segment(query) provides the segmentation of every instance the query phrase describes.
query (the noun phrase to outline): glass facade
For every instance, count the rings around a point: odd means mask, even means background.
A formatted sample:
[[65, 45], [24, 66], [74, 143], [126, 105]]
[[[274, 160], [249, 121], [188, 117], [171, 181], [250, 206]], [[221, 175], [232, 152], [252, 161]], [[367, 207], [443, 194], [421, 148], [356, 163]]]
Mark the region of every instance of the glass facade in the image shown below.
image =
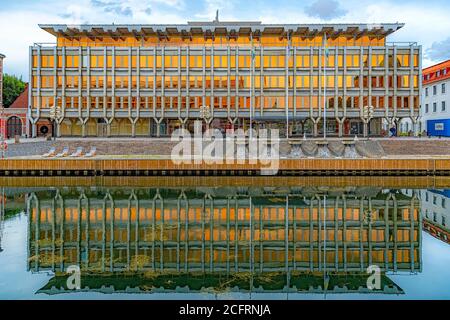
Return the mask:
[[122, 190], [56, 189], [53, 193], [35, 192], [28, 197], [29, 219], [29, 269], [39, 271], [45, 270], [64, 271], [68, 265], [77, 264], [86, 270], [111, 272], [133, 270], [163, 272], [244, 272], [273, 272], [283, 270], [315, 272], [326, 270], [333, 272], [364, 272], [369, 265], [377, 264], [383, 272], [396, 271], [417, 272], [421, 270], [421, 228], [420, 205], [417, 198], [399, 195], [395, 190], [370, 189], [370, 195], [350, 191], [342, 192], [334, 190], [328, 195], [310, 188], [312, 192], [291, 188], [284, 193], [258, 192], [243, 188], [228, 188], [221, 196], [219, 188], [204, 192], [203, 188], [180, 189], [175, 188], [131, 189], [124, 194]]
[[[321, 33], [307, 27], [307, 31], [291, 31], [286, 27], [278, 28], [257, 24], [246, 34], [229, 32], [217, 35], [210, 30], [218, 30], [218, 26], [207, 25], [201, 35], [195, 33], [195, 25], [187, 24], [185, 28], [166, 26], [165, 31], [146, 34], [144, 25], [138, 32], [130, 26], [126, 28], [117, 27], [115, 32], [103, 33], [93, 27], [85, 31], [69, 29], [71, 33], [62, 31], [56, 27], [42, 27], [57, 36], [57, 46], [34, 46], [30, 48], [32, 90], [30, 94], [32, 124], [42, 117], [47, 117], [50, 109], [56, 106], [62, 108], [64, 117], [58, 123], [60, 135], [96, 136], [100, 134], [110, 136], [162, 135], [161, 125], [172, 128], [176, 122], [181, 126], [189, 120], [202, 118], [202, 108], [211, 109], [211, 118], [228, 119], [231, 124], [247, 127], [251, 118], [267, 121], [278, 117], [293, 121], [312, 121], [311, 134], [317, 136], [325, 103], [331, 122], [336, 122], [336, 135], [350, 134], [344, 122], [352, 119], [367, 122], [388, 118], [417, 117], [420, 103], [421, 67], [421, 47], [414, 44], [388, 44], [381, 29], [339, 31], [338, 27], [322, 26]], [[364, 107], [373, 107], [373, 118], [362, 117]], [[98, 129], [105, 124], [106, 130]]]

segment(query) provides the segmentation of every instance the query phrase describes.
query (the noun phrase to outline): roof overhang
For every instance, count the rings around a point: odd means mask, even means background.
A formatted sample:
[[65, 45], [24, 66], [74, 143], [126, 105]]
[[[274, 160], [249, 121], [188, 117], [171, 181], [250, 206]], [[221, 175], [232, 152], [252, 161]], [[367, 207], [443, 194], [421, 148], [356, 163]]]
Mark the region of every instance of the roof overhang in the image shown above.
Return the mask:
[[243, 22], [189, 22], [185, 24], [156, 25], [146, 24], [125, 24], [117, 25], [113, 24], [107, 25], [94, 24], [90, 25], [85, 24], [79, 25], [55, 24], [40, 24], [39, 27], [57, 37], [65, 37], [69, 38], [86, 36], [90, 38], [109, 37], [115, 37], [119, 38], [128, 37], [159, 37], [167, 38], [172, 36], [187, 38], [194, 36], [230, 36], [234, 37], [255, 35], [260, 36], [274, 36], [283, 37], [289, 35], [305, 37], [311, 37], [326, 34], [331, 37], [337, 37], [341, 36], [354, 37], [368, 36], [377, 37], [385, 37], [395, 32], [405, 25], [400, 23], [368, 24], [263, 24], [260, 22]]

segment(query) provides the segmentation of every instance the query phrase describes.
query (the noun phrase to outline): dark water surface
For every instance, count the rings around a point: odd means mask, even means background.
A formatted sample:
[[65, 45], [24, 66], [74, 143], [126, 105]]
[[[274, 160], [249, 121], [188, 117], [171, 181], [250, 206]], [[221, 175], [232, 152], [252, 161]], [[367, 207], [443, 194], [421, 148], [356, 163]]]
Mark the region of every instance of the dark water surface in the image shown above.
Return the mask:
[[[355, 183], [334, 179], [308, 181], [277, 178], [262, 181], [236, 178], [230, 184], [200, 179], [189, 182], [179, 179], [143, 182], [136, 178], [135, 187], [133, 181], [109, 183], [77, 182], [56, 179], [40, 183], [33, 182], [11, 183], [1, 189], [0, 282], [0, 299], [450, 299], [450, 233], [447, 226], [450, 221], [450, 184], [448, 189], [407, 179], [393, 183], [367, 180]], [[69, 290], [67, 271], [71, 268], [80, 268], [82, 290]], [[379, 287], [367, 289], [370, 267], [380, 271]]]

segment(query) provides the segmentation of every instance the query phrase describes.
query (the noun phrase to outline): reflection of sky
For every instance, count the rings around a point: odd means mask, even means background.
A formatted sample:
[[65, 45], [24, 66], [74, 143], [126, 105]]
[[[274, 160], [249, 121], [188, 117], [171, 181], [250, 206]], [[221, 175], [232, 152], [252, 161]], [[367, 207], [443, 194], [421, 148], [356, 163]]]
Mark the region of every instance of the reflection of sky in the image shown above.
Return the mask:
[[430, 192], [438, 194], [447, 198], [450, 198], [450, 189], [446, 189], [444, 190], [429, 190]]
[[[217, 296], [213, 294], [174, 294], [170, 293], [164, 294], [118, 294], [108, 295], [97, 293], [80, 293], [57, 295], [52, 296], [43, 294], [36, 295], [35, 292], [41, 288], [51, 279], [52, 275], [45, 273], [33, 273], [27, 271], [27, 216], [21, 215], [5, 221], [2, 247], [4, 251], [0, 253], [0, 299], [216, 299], [229, 299], [233, 300], [256, 299], [324, 299], [323, 294], [274, 294], [270, 293], [260, 294], [228, 293]], [[404, 273], [388, 276], [405, 291], [405, 295], [394, 295], [374, 294], [370, 295], [360, 294], [328, 294], [326, 298], [331, 300], [336, 299], [450, 299], [450, 245], [443, 242], [423, 232], [422, 237], [422, 250], [423, 272], [419, 274]]]

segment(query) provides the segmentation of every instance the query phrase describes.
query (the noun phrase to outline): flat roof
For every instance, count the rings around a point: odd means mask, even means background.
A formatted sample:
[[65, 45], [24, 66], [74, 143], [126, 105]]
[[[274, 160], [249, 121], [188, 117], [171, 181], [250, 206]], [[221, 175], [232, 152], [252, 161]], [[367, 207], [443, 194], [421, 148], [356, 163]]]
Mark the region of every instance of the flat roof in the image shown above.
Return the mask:
[[71, 38], [75, 37], [86, 36], [91, 38], [100, 37], [152, 37], [154, 36], [164, 38], [172, 36], [188, 37], [197, 35], [212, 36], [248, 36], [252, 34], [257, 37], [260, 36], [285, 36], [289, 34], [296, 36], [311, 37], [326, 34], [331, 37], [346, 36], [354, 36], [359, 37], [363, 36], [384, 37], [395, 32], [403, 27], [404, 23], [392, 23], [370, 24], [365, 23], [353, 24], [263, 24], [258, 21], [215, 22], [189, 22], [185, 24], [84, 24], [77, 25], [73, 24], [39, 24], [40, 28], [55, 36]]

